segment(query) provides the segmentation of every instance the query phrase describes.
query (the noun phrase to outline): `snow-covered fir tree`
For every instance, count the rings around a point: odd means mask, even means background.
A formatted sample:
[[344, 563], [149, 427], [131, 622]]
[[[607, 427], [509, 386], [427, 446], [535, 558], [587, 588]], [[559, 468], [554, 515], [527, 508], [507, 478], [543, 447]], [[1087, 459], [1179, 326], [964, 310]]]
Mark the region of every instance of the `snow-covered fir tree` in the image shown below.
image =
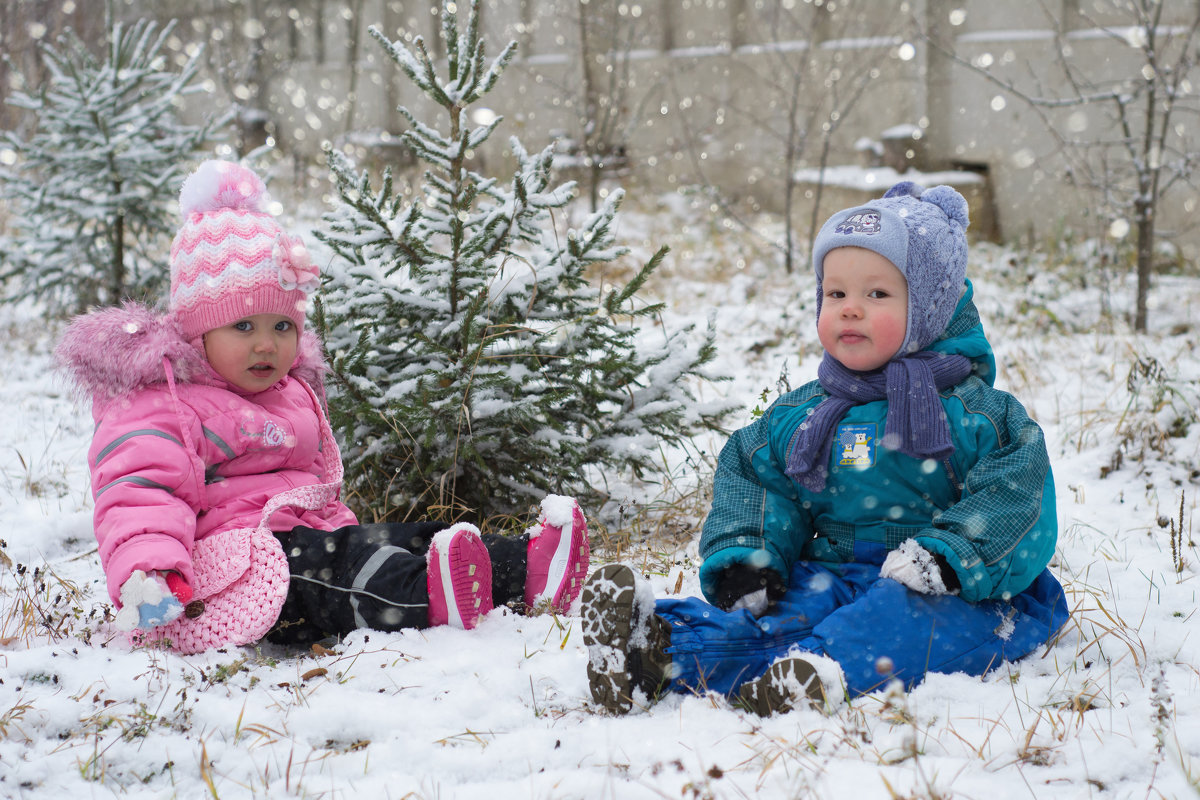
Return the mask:
[[644, 336], [638, 322], [655, 314], [661, 306], [639, 304], [635, 295], [666, 254], [662, 249], [625, 285], [602, 292], [588, 281], [588, 268], [626, 255], [611, 230], [622, 194], [618, 190], [575, 230], [557, 231], [550, 213], [573, 200], [575, 184], [552, 185], [550, 146], [532, 155], [513, 137], [508, 144], [519, 168], [507, 183], [472, 171], [473, 154], [492, 134], [502, 119], [472, 114], [472, 106], [491, 90], [514, 53], [515, 42], [489, 63], [478, 29], [478, 7], [473, 2], [465, 29], [461, 31], [453, 3], [443, 3], [441, 13], [448, 77], [442, 80], [421, 37], [413, 40], [412, 50], [375, 29], [370, 32], [402, 70], [436, 105], [441, 127], [420, 121], [406, 108], [399, 109], [409, 124], [403, 139], [426, 167], [419, 191], [410, 200], [397, 193], [388, 169], [377, 187], [340, 152], [328, 152], [340, 200], [317, 235], [337, 253], [326, 278], [317, 318], [334, 368], [331, 413], [344, 441], [348, 483], [363, 512], [383, 520], [428, 515], [449, 519], [469, 511], [478, 518], [522, 511], [548, 491], [602, 493], [606, 476], [651, 468], [662, 446], [681, 441], [703, 425], [713, 426], [727, 407], [698, 404], [687, 386], [714, 356], [713, 330]]
[[171, 69], [175, 54], [167, 47], [173, 28], [142, 19], [127, 25], [114, 20], [112, 2], [106, 4], [106, 42], [99, 58], [71, 31], [39, 49], [49, 77], [42, 84], [14, 92], [7, 102], [28, 111], [30, 133], [0, 131], [0, 197], [8, 202], [8, 233], [0, 239], [0, 285], [7, 289], [7, 300], [39, 296], [52, 310], [68, 310], [156, 294], [166, 280], [165, 257], [175, 225], [179, 185], [191, 166], [189, 159], [215, 137], [228, 117], [214, 118], [197, 125], [183, 123], [177, 114], [181, 98], [202, 88], [193, 82], [201, 63], [197, 51], [177, 70]]

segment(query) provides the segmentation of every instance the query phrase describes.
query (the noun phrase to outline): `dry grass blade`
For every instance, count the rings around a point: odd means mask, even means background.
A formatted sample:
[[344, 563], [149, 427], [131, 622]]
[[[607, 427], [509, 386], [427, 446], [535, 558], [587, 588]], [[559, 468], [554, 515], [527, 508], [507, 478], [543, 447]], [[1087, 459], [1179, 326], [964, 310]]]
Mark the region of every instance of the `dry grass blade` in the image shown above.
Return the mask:
[[5, 600], [0, 612], [0, 642], [12, 643], [20, 642], [29, 648], [43, 638], [54, 643], [70, 637], [77, 637], [89, 644], [94, 626], [110, 618], [108, 605], [96, 605], [89, 611], [85, 610], [85, 600], [77, 585], [59, 574], [51, 565], [45, 564], [31, 569], [26, 565], [17, 563], [11, 567], [11, 585], [0, 584], [0, 599]]

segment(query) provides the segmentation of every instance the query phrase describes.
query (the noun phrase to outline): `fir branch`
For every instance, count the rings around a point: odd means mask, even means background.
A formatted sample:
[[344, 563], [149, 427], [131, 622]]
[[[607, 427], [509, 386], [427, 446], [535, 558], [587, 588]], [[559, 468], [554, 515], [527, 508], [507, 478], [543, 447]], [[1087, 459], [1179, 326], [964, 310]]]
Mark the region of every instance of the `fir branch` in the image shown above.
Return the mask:
[[607, 313], [614, 316], [624, 313], [634, 316], [639, 316], [655, 314], [662, 310], [663, 303], [645, 305], [642, 309], [624, 309], [625, 304], [638, 292], [642, 289], [649, 278], [658, 268], [669, 251], [669, 247], [664, 244], [624, 287], [612, 291], [605, 297], [604, 306]]

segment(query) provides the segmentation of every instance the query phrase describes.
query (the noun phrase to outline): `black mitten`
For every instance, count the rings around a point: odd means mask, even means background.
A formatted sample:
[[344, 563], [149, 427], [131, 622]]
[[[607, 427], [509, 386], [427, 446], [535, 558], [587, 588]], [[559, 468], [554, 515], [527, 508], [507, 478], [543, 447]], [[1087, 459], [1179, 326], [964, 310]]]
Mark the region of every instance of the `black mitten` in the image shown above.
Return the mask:
[[961, 588], [961, 583], [956, 573], [949, 563], [947, 558], [943, 555], [939, 553], [934, 553], [934, 560], [938, 567], [943, 581], [949, 594], [957, 594]]
[[782, 578], [774, 569], [753, 567], [745, 564], [735, 564], [725, 569], [719, 578], [714, 604], [726, 611], [731, 610], [740, 599], [765, 589], [767, 602], [772, 602], [782, 597], [787, 590]]

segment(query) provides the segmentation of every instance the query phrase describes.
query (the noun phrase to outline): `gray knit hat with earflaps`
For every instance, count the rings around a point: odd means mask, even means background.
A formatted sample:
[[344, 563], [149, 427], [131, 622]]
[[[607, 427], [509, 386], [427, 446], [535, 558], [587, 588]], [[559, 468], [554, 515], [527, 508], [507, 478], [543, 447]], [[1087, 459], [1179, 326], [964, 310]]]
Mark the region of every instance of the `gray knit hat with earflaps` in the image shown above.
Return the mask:
[[905, 277], [908, 287], [908, 315], [906, 336], [897, 355], [920, 351], [938, 339], [948, 325], [964, 289], [967, 258], [966, 230], [969, 224], [968, 208], [965, 198], [950, 186], [940, 185], [924, 190], [913, 182], [905, 181], [895, 185], [879, 200], [834, 214], [822, 227], [814, 241], [813, 264], [817, 279], [817, 314], [821, 307], [824, 257], [830, 250], [845, 246], [861, 247], [877, 253], [892, 262]]

